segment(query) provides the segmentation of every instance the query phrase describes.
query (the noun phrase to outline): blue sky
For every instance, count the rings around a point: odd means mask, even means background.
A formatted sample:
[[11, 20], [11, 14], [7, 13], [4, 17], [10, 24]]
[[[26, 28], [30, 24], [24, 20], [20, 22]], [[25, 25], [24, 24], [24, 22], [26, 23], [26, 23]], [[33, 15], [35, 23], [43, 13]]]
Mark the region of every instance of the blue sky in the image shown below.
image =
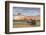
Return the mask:
[[16, 13], [21, 13], [22, 15], [29, 16], [35, 16], [40, 15], [40, 8], [34, 8], [22, 7], [13, 7], [13, 15], [16, 15]]

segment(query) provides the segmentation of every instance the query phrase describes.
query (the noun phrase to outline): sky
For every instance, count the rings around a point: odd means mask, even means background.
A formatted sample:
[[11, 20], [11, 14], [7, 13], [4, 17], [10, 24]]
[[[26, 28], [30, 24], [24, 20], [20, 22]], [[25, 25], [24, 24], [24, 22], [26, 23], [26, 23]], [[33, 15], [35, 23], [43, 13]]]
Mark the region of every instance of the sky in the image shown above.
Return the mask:
[[17, 13], [21, 13], [22, 15], [29, 16], [35, 16], [40, 15], [40, 8], [35, 8], [23, 7], [13, 7], [13, 15], [14, 17]]

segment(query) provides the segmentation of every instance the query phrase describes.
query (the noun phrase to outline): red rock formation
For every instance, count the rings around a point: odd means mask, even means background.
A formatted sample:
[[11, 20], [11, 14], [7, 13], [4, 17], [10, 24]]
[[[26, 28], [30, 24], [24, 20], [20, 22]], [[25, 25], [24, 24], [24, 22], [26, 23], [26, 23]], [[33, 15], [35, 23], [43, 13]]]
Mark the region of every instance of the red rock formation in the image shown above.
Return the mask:
[[25, 20], [32, 20], [32, 16], [25, 16]]

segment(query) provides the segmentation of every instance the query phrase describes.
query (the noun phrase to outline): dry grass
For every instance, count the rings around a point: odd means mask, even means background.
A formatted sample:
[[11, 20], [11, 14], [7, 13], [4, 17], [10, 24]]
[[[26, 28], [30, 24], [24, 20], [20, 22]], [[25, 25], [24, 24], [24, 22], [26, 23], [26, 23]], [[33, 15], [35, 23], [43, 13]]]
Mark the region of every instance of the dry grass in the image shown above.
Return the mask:
[[12, 27], [16, 28], [15, 27], [17, 28], [20, 27], [31, 27], [33, 25], [27, 24], [16, 24]]

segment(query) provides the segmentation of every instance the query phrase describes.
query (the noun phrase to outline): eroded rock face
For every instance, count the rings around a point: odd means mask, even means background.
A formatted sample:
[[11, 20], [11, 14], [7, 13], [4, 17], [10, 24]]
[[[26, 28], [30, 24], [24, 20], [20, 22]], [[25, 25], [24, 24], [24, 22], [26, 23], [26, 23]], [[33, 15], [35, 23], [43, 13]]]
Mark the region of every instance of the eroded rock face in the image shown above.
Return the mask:
[[32, 16], [25, 16], [25, 20], [32, 20]]
[[24, 20], [24, 16], [14, 16], [14, 18], [13, 16], [14, 20]]
[[13, 19], [16, 20], [40, 20], [40, 17], [38, 16], [33, 16], [35, 17], [29, 16], [14, 16]]
[[31, 17], [27, 16], [14, 16], [14, 18], [13, 16], [14, 20], [32, 20], [32, 17], [30, 16]]

